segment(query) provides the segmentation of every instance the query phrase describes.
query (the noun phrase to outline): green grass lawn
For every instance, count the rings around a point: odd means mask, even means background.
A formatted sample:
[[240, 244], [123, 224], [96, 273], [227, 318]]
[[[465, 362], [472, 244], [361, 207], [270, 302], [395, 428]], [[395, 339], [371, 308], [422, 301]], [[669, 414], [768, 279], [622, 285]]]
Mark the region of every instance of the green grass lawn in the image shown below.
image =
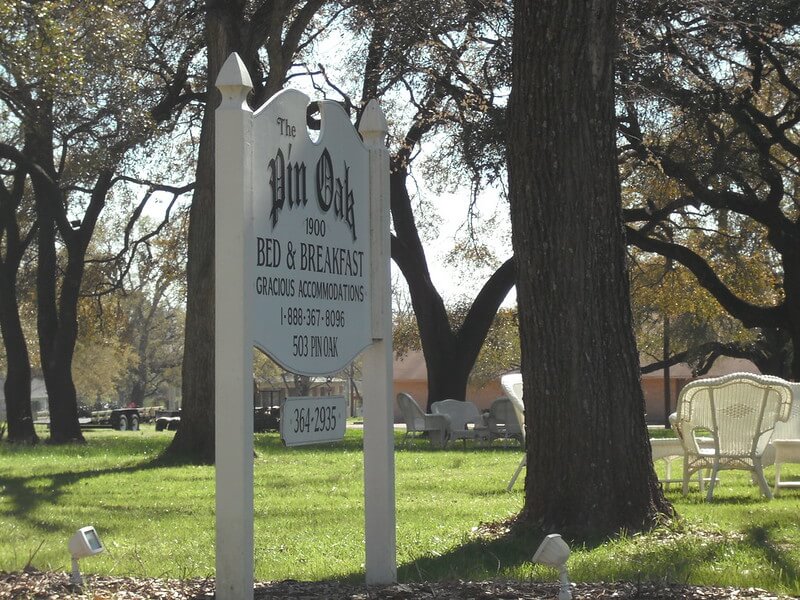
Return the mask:
[[[20, 570], [29, 562], [38, 569], [69, 571], [68, 538], [79, 526], [94, 524], [106, 546], [106, 553], [81, 561], [85, 573], [186, 578], [214, 576], [214, 468], [168, 464], [156, 458], [174, 434], [146, 428], [139, 432], [92, 431], [85, 434], [89, 443], [83, 446], [18, 448], [0, 444], [0, 571]], [[575, 548], [568, 564], [573, 581], [650, 580], [765, 588], [776, 592], [800, 594], [800, 491], [789, 490], [773, 501], [762, 499], [746, 473], [724, 472], [712, 504], [705, 503], [696, 489], [684, 500], [675, 484], [668, 494], [682, 519], [655, 533], [614, 540], [593, 548]], [[478, 536], [482, 524], [506, 520], [522, 507], [522, 483], [509, 494], [504, 489], [522, 454], [518, 447], [430, 449], [426, 441], [418, 441], [409, 449], [396, 452], [397, 531], [399, 579], [471, 579], [554, 580], [555, 572], [529, 562], [538, 539]], [[348, 430], [345, 440], [337, 444], [285, 449], [276, 434], [255, 435], [255, 575], [258, 580], [298, 579], [305, 580], [363, 578], [363, 462], [360, 430]], [[800, 465], [784, 466], [787, 477], [800, 477]]]

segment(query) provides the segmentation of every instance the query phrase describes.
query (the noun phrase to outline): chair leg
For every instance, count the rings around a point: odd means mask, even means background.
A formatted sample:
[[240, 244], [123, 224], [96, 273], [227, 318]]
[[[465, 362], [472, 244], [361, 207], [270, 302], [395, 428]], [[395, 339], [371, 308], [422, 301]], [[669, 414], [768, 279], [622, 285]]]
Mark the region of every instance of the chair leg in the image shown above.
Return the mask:
[[756, 462], [754, 465], [754, 471], [757, 481], [762, 492], [768, 499], [772, 499], [773, 496], [764, 475], [762, 466], [760, 462]]
[[689, 478], [691, 477], [691, 473], [689, 470], [688, 458], [685, 455], [684, 459], [683, 476], [682, 490], [682, 494], [684, 497], [688, 495], [689, 487]]
[[706, 499], [707, 501], [711, 501], [713, 497], [713, 493], [715, 485], [717, 480], [717, 476], [719, 469], [719, 462], [715, 460], [711, 475], [710, 482]]
[[780, 476], [782, 463], [778, 462], [775, 462], [775, 474], [774, 492], [773, 494], [776, 498], [779, 494], [780, 480]]
[[429, 430], [428, 433], [430, 443], [432, 447], [440, 449], [444, 449], [446, 445], [446, 432], [443, 430]]
[[665, 471], [666, 485], [666, 489], [670, 489], [671, 483], [671, 465], [672, 461], [671, 457], [664, 457], [665, 465]]
[[507, 488], [507, 491], [511, 491], [523, 467], [525, 467], [527, 463], [527, 454], [525, 454], [521, 460], [510, 481]]

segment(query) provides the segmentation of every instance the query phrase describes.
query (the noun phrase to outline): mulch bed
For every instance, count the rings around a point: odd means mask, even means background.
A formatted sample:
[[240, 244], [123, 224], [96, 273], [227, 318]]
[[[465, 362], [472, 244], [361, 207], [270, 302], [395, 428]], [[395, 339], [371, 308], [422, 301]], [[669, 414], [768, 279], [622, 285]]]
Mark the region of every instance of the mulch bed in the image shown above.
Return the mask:
[[[372, 586], [327, 582], [280, 581], [256, 583], [254, 595], [257, 600], [278, 599], [310, 600], [315, 599], [338, 600], [445, 600], [450, 599], [503, 600], [554, 599], [558, 592], [558, 584], [519, 582], [475, 582], [463, 581], [399, 584], [388, 586]], [[0, 599], [131, 600], [153, 599], [164, 600], [197, 600], [214, 598], [214, 579], [174, 580], [123, 577], [87, 576], [82, 590], [70, 584], [68, 574], [33, 571], [7, 573], [0, 572]], [[653, 583], [609, 583], [587, 584], [580, 583], [572, 587], [574, 600], [616, 599], [701, 600], [743, 599], [775, 600], [788, 597], [775, 595], [756, 588], [742, 589], [701, 587], [685, 585]]]

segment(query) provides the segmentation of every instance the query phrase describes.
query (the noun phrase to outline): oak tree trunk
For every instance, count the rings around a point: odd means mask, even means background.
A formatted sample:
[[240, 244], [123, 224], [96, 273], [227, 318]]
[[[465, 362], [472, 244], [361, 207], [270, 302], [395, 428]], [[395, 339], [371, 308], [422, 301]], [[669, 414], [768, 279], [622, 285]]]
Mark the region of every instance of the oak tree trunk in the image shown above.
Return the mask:
[[784, 243], [782, 247], [784, 275], [783, 287], [784, 293], [784, 304], [786, 313], [787, 329], [792, 342], [791, 367], [791, 378], [795, 381], [800, 381], [800, 245], [797, 241], [800, 237], [800, 217], [793, 226], [794, 235]]
[[528, 457], [522, 520], [547, 532], [556, 531], [575, 538], [588, 539], [647, 528], [672, 509], [660, 489], [651, 461], [639, 375], [639, 365], [632, 329], [614, 131], [612, 55], [615, 47], [614, 0], [518, 0], [515, 5], [512, 93], [509, 105], [509, 134], [508, 157], [513, 247], [516, 258]]
[[31, 370], [28, 350], [20, 320], [16, 292], [16, 277], [12, 277], [7, 271], [8, 265], [0, 264], [0, 328], [6, 353], [7, 368], [4, 389], [8, 428], [8, 441], [16, 443], [37, 443], [38, 439], [33, 422], [31, 402]]
[[21, 322], [17, 292], [17, 277], [22, 256], [30, 243], [34, 227], [28, 235], [21, 237], [16, 212], [22, 199], [26, 175], [24, 170], [20, 169], [15, 173], [11, 187], [0, 186], [0, 236], [4, 237], [5, 247], [0, 254], [0, 326], [6, 357], [6, 376], [4, 387], [9, 442], [37, 444], [38, 439], [33, 422], [31, 399], [31, 370], [29, 353]]
[[63, 197], [57, 185], [57, 174], [52, 162], [54, 144], [51, 114], [53, 104], [43, 101], [36, 130], [27, 132], [33, 141], [30, 145], [32, 159], [47, 176], [32, 176], [37, 216], [39, 224], [37, 240], [38, 257], [36, 276], [37, 325], [41, 365], [48, 396], [50, 419], [50, 436], [48, 443], [84, 442], [78, 419], [76, 391], [72, 379], [71, 368], [77, 334], [77, 305], [83, 269], [84, 245], [79, 257], [75, 254], [77, 232], [70, 232], [71, 239], [62, 238], [68, 258], [58, 290], [59, 268], [57, 250], [57, 222], [64, 208]]
[[[57, 293], [57, 261], [55, 247], [55, 228], [52, 217], [48, 218], [48, 209], [43, 206], [49, 200], [37, 191], [37, 200], [40, 222], [38, 246], [39, 252], [39, 262], [37, 268], [37, 320], [42, 370], [47, 391], [50, 417], [50, 443], [84, 442], [78, 421], [77, 398], [71, 372], [72, 361], [77, 334], [77, 305], [80, 277], [76, 282], [69, 274], [69, 266], [62, 282], [60, 298]], [[76, 284], [78, 289], [73, 289]]]
[[181, 424], [167, 452], [171, 454], [186, 454], [201, 462], [213, 463], [215, 446], [214, 395], [215, 378], [214, 345], [215, 314], [214, 309], [214, 199], [215, 187], [214, 168], [214, 114], [217, 103], [217, 94], [214, 82], [225, 59], [234, 49], [236, 32], [231, 11], [220, 5], [209, 7], [206, 19], [206, 33], [208, 60], [207, 92], [199, 144], [195, 189], [190, 210], [187, 265], [187, 299], [182, 377], [182, 399]]
[[10, 159], [17, 167], [7, 172], [8, 177], [0, 186], [0, 235], [5, 245], [0, 252], [0, 328], [6, 355], [6, 377], [4, 386], [9, 442], [37, 444], [38, 439], [33, 422], [31, 399], [31, 375], [30, 358], [20, 316], [17, 287], [19, 270], [22, 258], [32, 241], [37, 227], [35, 221], [25, 234], [21, 233], [18, 212], [23, 201], [27, 171], [23, 166], [24, 160], [22, 156], [10, 156], [14, 151], [8, 150], [5, 159]]
[[[194, 460], [210, 463], [214, 461], [215, 438], [214, 397], [215, 376], [214, 347], [215, 342], [214, 279], [214, 196], [215, 192], [214, 119], [219, 97], [215, 84], [220, 69], [230, 54], [236, 50], [248, 68], [254, 83], [252, 102], [258, 107], [280, 89], [306, 26], [324, 0], [307, 0], [300, 9], [298, 2], [280, 3], [274, 7], [267, 2], [260, 3], [251, 20], [247, 18], [245, 2], [217, 2], [208, 4], [205, 22], [208, 61], [206, 98], [199, 145], [195, 190], [190, 211], [187, 270], [187, 299], [182, 377], [182, 407], [181, 424], [167, 453], [189, 456]], [[267, 41], [270, 69], [268, 74], [263, 74], [259, 52]], [[284, 24], [288, 26], [285, 45], [280, 38]], [[288, 17], [293, 13], [296, 20], [288, 22]]]
[[427, 371], [428, 393], [427, 410], [430, 411], [433, 402], [446, 399], [466, 400], [468, 379], [500, 305], [514, 284], [515, 274], [513, 260], [508, 260], [489, 278], [473, 302], [461, 326], [454, 330], [449, 320], [445, 305], [430, 276], [424, 251], [415, 223], [406, 181], [408, 176], [407, 168], [395, 159], [390, 177], [390, 201], [392, 218], [396, 234], [392, 237], [391, 256], [401, 270], [407, 283], [418, 328]]

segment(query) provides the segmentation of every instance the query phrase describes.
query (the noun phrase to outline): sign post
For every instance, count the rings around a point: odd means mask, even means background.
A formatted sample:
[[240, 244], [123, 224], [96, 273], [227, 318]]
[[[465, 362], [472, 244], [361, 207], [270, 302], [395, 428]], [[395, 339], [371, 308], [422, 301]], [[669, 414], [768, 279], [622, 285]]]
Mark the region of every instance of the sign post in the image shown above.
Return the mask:
[[396, 530], [393, 408], [391, 395], [392, 365], [391, 294], [389, 272], [390, 250], [389, 212], [389, 156], [384, 142], [388, 131], [386, 120], [376, 101], [372, 99], [366, 107], [360, 123], [360, 132], [369, 151], [369, 194], [371, 199], [372, 243], [371, 283], [373, 304], [371, 316], [372, 344], [364, 354], [364, 448], [366, 580], [369, 585], [396, 582]]
[[253, 597], [253, 410], [252, 381], [251, 294], [247, 293], [251, 270], [247, 255], [247, 247], [251, 234], [252, 113], [245, 102], [252, 85], [248, 72], [238, 56], [232, 55], [222, 66], [216, 84], [222, 95], [222, 101], [215, 114], [216, 189], [215, 194], [215, 446], [216, 518], [216, 595], [222, 599], [247, 599]]
[[[216, 415], [217, 599], [253, 598], [253, 451], [252, 346], [259, 347], [290, 372], [308, 375], [328, 375], [343, 370], [364, 348], [364, 454], [365, 458], [366, 582], [389, 583], [396, 581], [394, 466], [391, 386], [392, 362], [389, 266], [389, 160], [385, 145], [386, 121], [376, 101], [370, 101], [361, 119], [362, 142], [342, 108], [333, 101], [318, 102], [322, 127], [318, 141], [311, 141], [305, 122], [309, 98], [297, 90], [282, 90], [254, 112], [247, 107], [246, 97], [252, 86], [246, 68], [235, 53], [223, 65], [216, 83], [224, 98], [216, 113], [216, 348]], [[343, 400], [292, 399], [297, 414], [285, 438], [297, 445], [334, 439], [344, 422]]]

